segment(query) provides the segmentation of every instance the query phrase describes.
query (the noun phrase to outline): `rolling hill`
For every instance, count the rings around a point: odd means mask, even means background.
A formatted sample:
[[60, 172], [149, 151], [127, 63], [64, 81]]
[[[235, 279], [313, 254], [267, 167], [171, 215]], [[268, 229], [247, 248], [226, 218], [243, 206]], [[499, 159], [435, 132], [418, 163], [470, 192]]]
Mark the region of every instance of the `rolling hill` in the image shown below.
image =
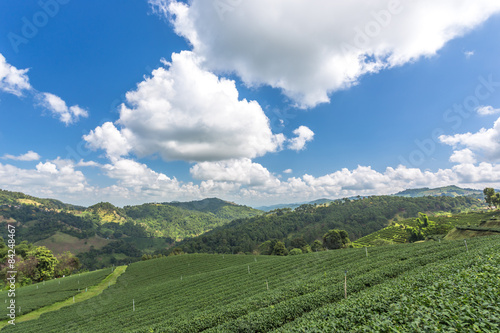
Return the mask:
[[[151, 203], [120, 208], [106, 202], [98, 203], [89, 207], [83, 207], [63, 203], [57, 200], [36, 198], [18, 192], [0, 191], [0, 221], [14, 223], [19, 227], [16, 235], [18, 243], [25, 241], [46, 246], [56, 253], [68, 250], [79, 255], [80, 260], [89, 268], [93, 268], [139, 260], [142, 252], [149, 253], [169, 247], [175, 240], [179, 241], [187, 237], [194, 237], [238, 218], [251, 217], [263, 213], [255, 209], [214, 198], [184, 203]], [[0, 235], [5, 239], [7, 235], [7, 228], [1, 228]]]

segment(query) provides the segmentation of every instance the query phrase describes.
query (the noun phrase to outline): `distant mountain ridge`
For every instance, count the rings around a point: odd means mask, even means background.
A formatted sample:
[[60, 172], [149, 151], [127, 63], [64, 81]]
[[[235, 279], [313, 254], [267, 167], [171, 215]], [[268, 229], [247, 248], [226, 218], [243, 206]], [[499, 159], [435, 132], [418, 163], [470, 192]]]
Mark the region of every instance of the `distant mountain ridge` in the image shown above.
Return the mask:
[[294, 209], [302, 205], [306, 204], [310, 204], [312, 205], [329, 203], [334, 201], [336, 200], [332, 199], [322, 198], [323, 199], [319, 199], [312, 201], [299, 203], [281, 204], [266, 206], [255, 207], [255, 210], [256, 209], [267, 212], [277, 209], [281, 209], [286, 208]]
[[410, 197], [436, 196], [448, 196], [452, 197], [463, 196], [470, 196], [479, 199], [483, 199], [484, 197], [482, 190], [463, 188], [453, 185], [441, 187], [430, 189], [432, 188], [426, 188], [408, 189], [394, 194], [395, 196]]
[[[463, 188], [453, 185], [430, 189], [426, 187], [422, 188], [409, 189], [393, 194], [394, 196], [411, 197], [436, 196], [448, 196], [452, 197], [461, 196], [470, 196], [479, 199], [485, 199], [482, 190]], [[255, 207], [256, 209], [268, 212], [277, 209], [289, 208], [294, 209], [304, 204], [313, 204], [311, 205], [329, 203], [334, 201], [337, 199], [331, 199], [324, 198], [311, 201], [298, 203], [280, 204]], [[358, 199], [357, 195], [348, 198], [351, 199]]]

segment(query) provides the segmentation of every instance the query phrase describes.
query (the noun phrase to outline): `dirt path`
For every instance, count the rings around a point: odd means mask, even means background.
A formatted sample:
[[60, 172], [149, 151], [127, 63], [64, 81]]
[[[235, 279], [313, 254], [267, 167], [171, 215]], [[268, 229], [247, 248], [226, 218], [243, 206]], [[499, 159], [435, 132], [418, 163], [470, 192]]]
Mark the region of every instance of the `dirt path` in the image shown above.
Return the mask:
[[[115, 270], [105, 278], [98, 284], [93, 286], [89, 288], [87, 292], [82, 292], [64, 301], [58, 302], [38, 309], [21, 316], [15, 318], [15, 322], [17, 323], [35, 319], [39, 318], [43, 314], [49, 312], [58, 310], [63, 307], [72, 305], [76, 303], [81, 302], [99, 295], [109, 286], [115, 284], [117, 279], [121, 274], [125, 272], [127, 266], [120, 266], [115, 268]], [[8, 325], [8, 321], [6, 320], [1, 322], [0, 323], [0, 329]]]

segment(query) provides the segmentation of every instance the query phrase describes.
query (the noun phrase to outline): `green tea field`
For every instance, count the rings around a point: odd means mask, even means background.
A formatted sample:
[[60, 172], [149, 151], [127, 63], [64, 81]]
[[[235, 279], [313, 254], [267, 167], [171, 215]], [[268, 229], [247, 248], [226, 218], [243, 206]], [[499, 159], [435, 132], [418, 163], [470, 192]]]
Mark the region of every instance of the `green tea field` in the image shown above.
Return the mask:
[[[116, 282], [99, 295], [84, 301], [44, 314], [38, 319], [8, 325], [1, 331], [10, 332], [284, 332], [408, 332], [412, 331], [443, 332], [497, 332], [500, 328], [500, 236], [491, 236], [467, 240], [467, 247], [464, 241], [445, 241], [328, 251], [287, 257], [266, 256], [197, 254], [174, 256], [131, 264]], [[18, 302], [45, 304], [50, 294], [40, 289], [38, 294], [32, 292], [19, 290]]]

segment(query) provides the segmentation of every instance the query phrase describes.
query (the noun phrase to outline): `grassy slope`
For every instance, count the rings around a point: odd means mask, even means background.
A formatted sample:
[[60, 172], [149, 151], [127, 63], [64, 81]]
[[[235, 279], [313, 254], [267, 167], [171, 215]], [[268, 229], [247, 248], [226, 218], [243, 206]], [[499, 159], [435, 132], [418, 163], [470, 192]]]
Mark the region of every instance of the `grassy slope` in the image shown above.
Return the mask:
[[[446, 241], [371, 248], [367, 258], [364, 249], [340, 250], [285, 257], [218, 255], [187, 255], [153, 260], [132, 264], [113, 286], [104, 291], [101, 296], [45, 315], [35, 321], [30, 321], [6, 328], [7, 332], [60, 332], [64, 330], [86, 332], [199, 332], [205, 330], [209, 332], [266, 332], [296, 321], [301, 328], [300, 317], [306, 318], [306, 325], [313, 326], [324, 319], [324, 315], [315, 316], [316, 311], [323, 311], [324, 307], [344, 307], [344, 272], [348, 270], [348, 290], [351, 308], [355, 305], [361, 310], [372, 299], [363, 295], [373, 290], [375, 295], [387, 293], [384, 283], [395, 290], [417, 291], [427, 285], [441, 281], [449, 281], [456, 272], [474, 263], [489, 253], [497, 253], [500, 249], [499, 236], [468, 240], [469, 253], [466, 252], [462, 241]], [[437, 292], [425, 305], [432, 307], [441, 298], [449, 296], [449, 284], [444, 284], [446, 293]], [[497, 308], [481, 308], [484, 318], [496, 313]], [[500, 293], [498, 287], [493, 285], [491, 290], [497, 297]], [[448, 268], [435, 275], [436, 268], [442, 265]], [[364, 302], [353, 303], [350, 298], [364, 299]], [[377, 320], [376, 310], [369, 319]], [[415, 299], [416, 304], [420, 304], [426, 300]], [[480, 273], [484, 266], [479, 267], [475, 270]], [[490, 264], [500, 265], [497, 259]], [[132, 299], [135, 305], [135, 312], [132, 311]], [[308, 312], [313, 317], [303, 316]], [[310, 330], [317, 333], [323, 330]]]
[[56, 232], [56, 233], [48, 238], [34, 243], [37, 246], [45, 246], [51, 250], [55, 254], [59, 254], [64, 252], [69, 251], [74, 254], [89, 251], [92, 245], [95, 249], [100, 249], [109, 243], [110, 241], [98, 236], [82, 239], [60, 232]]

